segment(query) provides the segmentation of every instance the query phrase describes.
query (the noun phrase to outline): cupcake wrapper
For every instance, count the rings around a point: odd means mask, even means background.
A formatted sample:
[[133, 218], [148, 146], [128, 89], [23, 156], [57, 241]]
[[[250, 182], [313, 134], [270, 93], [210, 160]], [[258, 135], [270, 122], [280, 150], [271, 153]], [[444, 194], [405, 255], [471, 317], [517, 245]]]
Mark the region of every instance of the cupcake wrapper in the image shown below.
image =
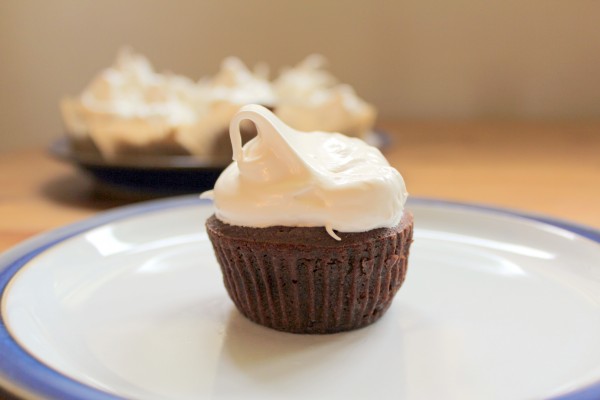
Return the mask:
[[318, 248], [288, 245], [284, 249], [279, 245], [262, 244], [241, 239], [221, 236], [215, 239], [215, 232], [208, 232], [221, 268], [226, 289], [239, 311], [253, 322], [278, 330], [296, 333], [331, 333], [361, 328], [378, 320], [389, 307], [394, 296], [406, 277], [408, 255], [413, 233], [412, 224], [392, 234], [363, 243], [323, 250]]

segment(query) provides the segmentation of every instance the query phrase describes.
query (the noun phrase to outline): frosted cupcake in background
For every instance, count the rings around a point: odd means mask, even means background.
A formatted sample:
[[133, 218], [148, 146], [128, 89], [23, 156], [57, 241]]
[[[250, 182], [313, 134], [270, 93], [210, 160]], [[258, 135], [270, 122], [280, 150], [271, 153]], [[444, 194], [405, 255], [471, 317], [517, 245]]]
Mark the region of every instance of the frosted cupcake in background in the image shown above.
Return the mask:
[[145, 57], [125, 49], [120, 52], [114, 65], [98, 74], [79, 97], [63, 99], [61, 109], [67, 132], [75, 148], [82, 150], [98, 150], [108, 161], [134, 154], [152, 154], [213, 156], [230, 147], [219, 144], [227, 134], [229, 122], [243, 104], [256, 103], [272, 106], [275, 100], [271, 85], [264, 75], [264, 68], [257, 73], [252, 72], [237, 58], [229, 58], [224, 61], [220, 72], [212, 79], [207, 78], [196, 83], [185, 77], [167, 73], [157, 73]]
[[187, 78], [172, 74], [160, 74], [155, 72], [147, 59], [128, 50], [121, 50], [114, 65], [97, 75], [79, 97], [63, 99], [61, 109], [67, 132], [76, 148], [88, 150], [95, 147], [106, 159], [114, 159], [120, 154], [140, 153], [145, 154], [185, 154], [186, 150], [179, 138], [180, 133], [196, 125], [198, 120], [195, 104], [198, 95], [195, 83]]
[[[339, 84], [336, 78], [324, 69], [324, 57], [312, 55], [296, 67], [285, 69], [274, 82], [269, 81], [267, 65], [259, 65], [252, 71], [240, 60], [234, 57], [226, 58], [216, 76], [203, 78], [197, 83], [185, 77], [169, 73], [157, 73], [146, 58], [129, 50], [121, 50], [114, 64], [97, 75], [79, 97], [63, 99], [61, 106], [64, 123], [72, 144], [77, 150], [98, 151], [106, 160], [114, 160], [132, 155], [193, 155], [220, 162], [230, 159], [231, 151], [227, 133], [230, 119], [244, 104], [260, 104], [272, 110], [282, 119], [296, 129], [307, 131], [316, 130], [338, 132], [363, 138], [371, 131], [375, 120], [375, 109], [357, 96], [349, 85]], [[256, 135], [253, 124], [247, 124], [241, 128], [244, 140]]]
[[316, 131], [338, 132], [351, 136], [359, 137], [365, 139], [372, 130], [376, 119], [376, 108], [357, 96], [353, 88], [346, 84], [340, 84], [336, 78], [324, 69], [326, 62], [325, 57], [318, 55], [311, 55], [295, 67], [284, 69], [272, 85], [279, 99], [275, 111], [276, 115], [293, 128], [303, 131]]
[[[230, 133], [234, 159], [217, 180], [214, 190], [202, 195], [214, 200], [215, 214], [206, 221], [206, 228], [220, 266], [227, 292], [241, 313], [254, 322], [282, 331], [298, 333], [330, 333], [360, 328], [375, 322], [385, 313], [405, 278], [413, 228], [413, 216], [404, 209], [407, 194], [403, 178], [385, 159], [379, 150], [356, 138], [351, 138], [338, 133], [302, 132], [290, 128], [266, 108], [256, 105], [246, 105], [231, 120]], [[240, 123], [249, 120], [257, 126], [258, 135], [242, 147]]]
[[252, 72], [240, 59], [234, 57], [228, 57], [221, 63], [221, 67], [218, 73], [213, 77], [205, 77], [198, 82], [198, 90], [202, 93], [201, 97], [210, 103], [214, 103], [223, 102], [233, 104], [238, 106], [248, 104], [260, 104], [268, 107], [272, 107], [276, 104], [277, 99], [269, 79], [269, 70], [267, 64], [258, 64]]
[[[228, 131], [229, 123], [237, 111], [245, 104], [259, 104], [271, 108], [275, 106], [277, 99], [268, 78], [269, 69], [265, 64], [258, 64], [252, 72], [241, 60], [235, 57], [229, 57], [222, 62], [220, 70], [213, 78], [205, 77], [198, 82], [197, 89], [197, 97], [199, 101], [196, 106], [197, 121], [193, 128], [182, 132], [180, 140], [191, 154], [202, 155], [210, 155], [220, 159], [229, 160], [231, 156]], [[256, 132], [252, 124], [245, 124], [242, 133], [245, 140], [255, 136]]]

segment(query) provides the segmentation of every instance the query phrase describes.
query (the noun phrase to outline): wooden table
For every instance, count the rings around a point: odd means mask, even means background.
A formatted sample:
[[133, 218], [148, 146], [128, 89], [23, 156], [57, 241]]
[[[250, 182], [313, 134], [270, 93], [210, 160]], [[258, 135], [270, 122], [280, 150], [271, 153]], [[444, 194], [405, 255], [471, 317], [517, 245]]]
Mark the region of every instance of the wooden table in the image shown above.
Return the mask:
[[[384, 152], [392, 164], [404, 175], [410, 195], [480, 203], [543, 214], [600, 228], [600, 121], [587, 122], [390, 122], [381, 124], [382, 129], [390, 133], [392, 145]], [[83, 219], [105, 209], [129, 203], [132, 200], [112, 199], [95, 192], [92, 180], [68, 165], [53, 159], [41, 147], [27, 150], [0, 154], [0, 252], [35, 234]]]

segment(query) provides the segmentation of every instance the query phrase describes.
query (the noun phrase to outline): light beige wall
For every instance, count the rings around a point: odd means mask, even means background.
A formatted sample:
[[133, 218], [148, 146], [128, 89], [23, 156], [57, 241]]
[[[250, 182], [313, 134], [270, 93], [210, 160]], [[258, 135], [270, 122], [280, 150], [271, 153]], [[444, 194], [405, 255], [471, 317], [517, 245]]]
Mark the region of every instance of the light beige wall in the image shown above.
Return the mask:
[[228, 55], [237, 55], [250, 64], [263, 60], [277, 68], [296, 62], [311, 52], [319, 52], [329, 57], [331, 69], [342, 79], [354, 85], [362, 96], [375, 104], [383, 117], [438, 118], [488, 117], [585, 118], [600, 116], [600, 0], [517, 0], [295, 1], [191, 0], [187, 1], [111, 0], [96, 1], [86, 0], [5, 0], [0, 2], [0, 150], [42, 144], [62, 134], [57, 102], [63, 94], [77, 94], [99, 69], [109, 65], [121, 45], [128, 44], [149, 57], [159, 70], [169, 69], [195, 78], [216, 72], [221, 59]]

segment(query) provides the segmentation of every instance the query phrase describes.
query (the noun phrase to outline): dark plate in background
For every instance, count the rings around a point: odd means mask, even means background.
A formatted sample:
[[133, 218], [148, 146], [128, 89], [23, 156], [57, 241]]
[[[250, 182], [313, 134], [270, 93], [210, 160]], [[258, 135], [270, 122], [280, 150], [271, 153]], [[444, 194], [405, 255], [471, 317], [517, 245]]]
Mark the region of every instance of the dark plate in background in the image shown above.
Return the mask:
[[91, 176], [102, 190], [120, 196], [166, 196], [190, 193], [199, 193], [212, 188], [218, 176], [228, 164], [225, 160], [214, 161], [192, 156], [180, 155], [175, 156], [141, 155], [130, 156], [113, 162], [105, 160], [98, 152], [88, 152], [76, 150], [71, 146], [68, 137], [63, 137], [52, 143], [49, 150], [52, 155], [77, 167]]

